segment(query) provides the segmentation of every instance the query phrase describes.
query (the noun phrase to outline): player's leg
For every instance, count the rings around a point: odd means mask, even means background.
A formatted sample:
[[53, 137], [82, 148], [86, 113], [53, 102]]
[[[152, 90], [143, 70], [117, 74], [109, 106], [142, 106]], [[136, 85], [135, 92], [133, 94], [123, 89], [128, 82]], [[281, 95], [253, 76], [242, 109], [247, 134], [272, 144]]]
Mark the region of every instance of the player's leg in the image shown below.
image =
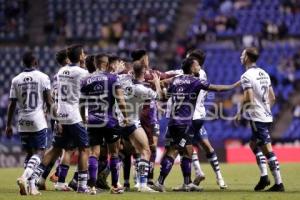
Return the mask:
[[29, 180], [29, 186], [31, 186], [34, 182], [34, 178], [33, 180], [32, 176], [37, 168], [40, 164], [44, 154], [46, 146], [47, 146], [47, 129], [43, 129], [43, 130], [33, 133], [25, 133], [21, 134], [21, 138], [24, 151], [25, 150], [27, 150], [29, 156], [30, 154], [31, 156], [32, 157], [27, 156], [28, 160], [26, 167], [21, 177], [17, 179], [17, 183], [20, 189], [20, 194], [23, 195], [32, 194], [34, 195], [36, 191], [34, 189], [36, 188], [33, 188], [29, 187], [29, 192], [27, 189], [27, 183]]
[[125, 190], [129, 190], [130, 188], [130, 180], [131, 162], [131, 156], [133, 151], [134, 151], [132, 146], [129, 142], [124, 139], [122, 139], [123, 148], [122, 148], [121, 152], [123, 156], [123, 172], [124, 184], [124, 188]]
[[194, 149], [192, 157], [192, 165], [195, 171], [195, 178], [193, 182], [194, 184], [199, 186], [202, 181], [205, 180], [205, 175], [201, 167], [199, 159], [200, 157], [200, 149], [198, 145], [193, 145]]
[[100, 146], [100, 154], [98, 160], [98, 169], [96, 187], [99, 188], [107, 190], [110, 189], [108, 182], [107, 183], [107, 178], [110, 172], [108, 160], [108, 149], [107, 145], [105, 141], [102, 141], [102, 143]]
[[266, 186], [270, 185], [270, 181], [268, 177], [267, 167], [267, 163], [266, 158], [262, 152], [261, 148], [257, 146], [256, 141], [252, 140], [251, 140], [249, 144], [250, 144], [250, 147], [256, 158], [256, 161], [258, 166], [260, 170], [260, 179], [256, 186], [255, 186], [254, 190], [257, 191], [263, 190]]
[[56, 184], [54, 185], [55, 189], [55, 190], [62, 191], [71, 191], [71, 188], [66, 185], [68, 185], [65, 181], [70, 167], [71, 157], [74, 151], [69, 149], [66, 149], [62, 155], [61, 160], [61, 162], [58, 167], [59, 168], [58, 171], [59, 171], [58, 176], [58, 180]]
[[138, 164], [138, 175], [139, 173], [140, 186], [139, 191], [144, 192], [154, 192], [154, 190], [153, 190], [147, 186], [147, 182], [149, 170], [150, 149], [150, 148], [148, 144], [148, 140], [145, 132], [141, 127], [137, 128], [134, 124], [133, 128], [136, 129], [129, 135], [129, 139], [132, 144], [141, 155], [141, 159]]

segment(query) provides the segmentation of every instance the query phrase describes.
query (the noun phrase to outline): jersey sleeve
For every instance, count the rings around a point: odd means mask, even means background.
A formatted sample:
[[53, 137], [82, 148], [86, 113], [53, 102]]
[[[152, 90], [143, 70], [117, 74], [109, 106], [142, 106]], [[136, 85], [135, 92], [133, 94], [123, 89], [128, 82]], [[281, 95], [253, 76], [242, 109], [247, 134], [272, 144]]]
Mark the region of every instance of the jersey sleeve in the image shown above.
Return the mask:
[[121, 86], [121, 82], [118, 76], [112, 76], [111, 81], [114, 88], [114, 89], [118, 89], [123, 88]]
[[150, 88], [148, 88], [142, 85], [140, 85], [135, 88], [135, 93], [134, 95], [138, 97], [144, 99], [142, 100], [156, 99], [158, 96], [156, 92]]
[[208, 90], [210, 83], [206, 80], [201, 80], [199, 78], [196, 82], [196, 88], [195, 86], [196, 90], [200, 92], [200, 90]]
[[248, 90], [246, 89], [252, 88], [252, 83], [251, 85], [250, 77], [245, 74], [241, 76], [241, 85], [243, 89], [244, 90]]
[[51, 83], [50, 78], [46, 75], [42, 82], [42, 89], [43, 91], [50, 90], [51, 90]]
[[10, 91], [10, 95], [9, 98], [12, 99], [17, 99], [17, 95], [16, 86], [14, 85], [16, 85], [14, 80], [12, 80]]

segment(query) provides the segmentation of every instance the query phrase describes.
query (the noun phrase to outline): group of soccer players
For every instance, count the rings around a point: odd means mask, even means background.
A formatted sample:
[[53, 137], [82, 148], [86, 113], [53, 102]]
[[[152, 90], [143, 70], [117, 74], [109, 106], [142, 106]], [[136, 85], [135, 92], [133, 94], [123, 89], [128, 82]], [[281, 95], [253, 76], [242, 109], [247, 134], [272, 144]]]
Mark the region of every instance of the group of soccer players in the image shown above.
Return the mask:
[[[180, 155], [180, 164], [183, 177], [183, 184], [172, 191], [202, 191], [199, 185], [205, 178], [198, 159], [202, 148], [215, 173], [218, 186], [222, 189], [228, 188], [221, 173], [217, 156], [209, 141], [206, 130], [203, 125], [206, 117], [205, 102], [207, 91], [227, 91], [242, 86], [244, 95], [241, 109], [237, 116], [237, 121], [245, 118], [250, 121], [253, 134], [250, 144], [262, 175], [254, 191], [264, 190], [270, 183], [267, 171], [267, 162], [276, 182], [268, 191], [284, 191], [280, 173], [278, 160], [272, 150], [269, 132], [272, 121], [271, 106], [276, 102], [269, 75], [255, 64], [259, 54], [257, 48], [246, 48], [241, 55], [241, 62], [247, 71], [241, 76], [241, 80], [231, 85], [215, 85], [208, 83], [206, 74], [202, 67], [205, 60], [205, 53], [198, 49], [189, 52], [182, 62], [180, 70], [161, 72], [150, 68], [149, 59], [146, 50], [136, 50], [132, 52], [130, 62], [109, 54], [86, 55], [82, 45], [73, 45], [56, 53], [56, 60], [60, 66], [51, 83], [49, 77], [37, 69], [38, 61], [31, 51], [23, 55], [24, 71], [12, 79], [8, 111], [6, 133], [9, 138], [12, 134], [13, 113], [18, 105], [18, 131], [21, 137], [22, 145], [27, 154], [24, 164], [24, 172], [17, 180], [21, 195], [40, 195], [39, 190], [45, 189], [45, 182], [56, 160], [60, 160], [56, 173], [49, 178], [55, 182], [55, 189], [65, 191], [75, 190], [79, 193], [96, 194], [103, 189], [110, 189], [112, 194], [120, 194], [130, 188], [129, 182], [132, 157], [134, 158], [135, 174], [135, 189], [140, 192], [165, 192], [164, 182], [171, 170], [176, 157]], [[164, 113], [169, 121], [165, 141], [165, 149], [158, 179], [154, 181], [154, 169], [156, 157], [156, 150], [159, 133], [159, 112]], [[70, 164], [72, 153], [78, 153], [77, 167], [70, 184], [65, 183]], [[51, 117], [51, 125], [54, 135], [51, 147], [47, 150], [47, 112]], [[124, 185], [120, 185], [119, 174], [122, 165], [124, 170]], [[191, 174], [191, 166], [195, 167], [196, 175], [192, 182]], [[111, 187], [107, 185], [106, 178], [111, 173]]]

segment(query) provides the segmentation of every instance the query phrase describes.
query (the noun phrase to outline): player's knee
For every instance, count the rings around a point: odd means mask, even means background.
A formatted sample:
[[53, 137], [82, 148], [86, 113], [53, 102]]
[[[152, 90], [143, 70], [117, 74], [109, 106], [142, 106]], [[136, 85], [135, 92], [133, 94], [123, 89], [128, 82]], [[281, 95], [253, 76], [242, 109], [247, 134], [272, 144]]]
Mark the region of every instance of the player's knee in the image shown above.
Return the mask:
[[155, 145], [151, 145], [150, 148], [151, 154], [156, 153], [157, 150], [157, 146]]

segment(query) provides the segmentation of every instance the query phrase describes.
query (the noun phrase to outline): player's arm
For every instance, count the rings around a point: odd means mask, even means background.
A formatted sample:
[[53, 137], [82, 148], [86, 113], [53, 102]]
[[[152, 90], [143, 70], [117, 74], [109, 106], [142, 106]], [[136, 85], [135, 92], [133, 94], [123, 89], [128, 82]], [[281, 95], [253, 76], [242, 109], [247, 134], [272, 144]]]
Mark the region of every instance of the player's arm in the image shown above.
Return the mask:
[[12, 122], [14, 113], [16, 109], [17, 101], [17, 99], [10, 99], [10, 101], [8, 107], [7, 116], [6, 131], [6, 135], [9, 139], [11, 137], [13, 133], [12, 128]]
[[207, 89], [207, 90], [211, 91], [215, 91], [219, 92], [231, 90], [239, 86], [240, 86], [240, 81], [237, 81], [236, 83], [229, 85], [218, 85], [210, 84]]
[[270, 107], [271, 107], [275, 104], [276, 100], [276, 99], [273, 88], [272, 87], [271, 85], [269, 88], [269, 99]]
[[253, 88], [252, 90], [252, 88], [248, 88], [244, 90], [243, 95], [243, 96], [240, 108], [237, 115], [237, 119], [239, 122], [242, 118], [244, 112], [247, 108], [251, 106], [254, 100]]
[[47, 109], [47, 111], [51, 114], [53, 114], [54, 118], [57, 118], [57, 109], [55, 105], [51, 94], [51, 90], [45, 90], [43, 93], [44, 102], [45, 102]]
[[125, 101], [123, 89], [122, 89], [118, 87], [118, 88], [115, 89], [117, 103], [118, 103], [119, 108], [123, 115], [124, 119], [124, 122], [126, 126], [129, 122], [128, 119], [127, 110], [126, 101]]
[[164, 95], [160, 85], [160, 77], [158, 77], [158, 75], [154, 73], [153, 76], [153, 81], [155, 86], [156, 92], [158, 96], [158, 99], [163, 99]]
[[86, 99], [82, 97], [79, 99], [79, 103], [80, 107], [79, 109], [83, 124], [84, 124], [88, 123], [86, 121], [86, 111], [85, 113], [86, 109]]

